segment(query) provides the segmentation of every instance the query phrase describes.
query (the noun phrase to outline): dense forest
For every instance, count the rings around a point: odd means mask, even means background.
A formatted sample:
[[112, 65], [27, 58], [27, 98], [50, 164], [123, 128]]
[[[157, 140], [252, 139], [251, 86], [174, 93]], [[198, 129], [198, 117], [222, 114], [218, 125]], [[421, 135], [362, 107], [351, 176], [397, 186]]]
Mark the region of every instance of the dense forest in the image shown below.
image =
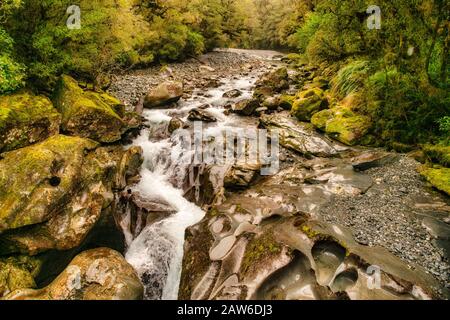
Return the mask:
[[406, 144], [426, 142], [432, 137], [441, 136], [448, 143], [450, 97], [449, 92], [449, 32], [449, 3], [443, 0], [409, 1], [379, 1], [381, 12], [381, 28], [377, 30], [366, 27], [370, 1], [358, 0], [345, 1], [333, 0], [147, 0], [112, 0], [80, 1], [82, 28], [73, 30], [65, 26], [71, 1], [3, 0], [0, 5], [0, 93], [8, 93], [28, 85], [44, 91], [51, 91], [57, 77], [63, 73], [69, 73], [77, 77], [99, 82], [105, 81], [104, 75], [118, 69], [143, 67], [150, 64], [170, 62], [194, 56], [216, 47], [273, 48], [298, 52], [300, 61], [314, 63], [331, 68], [335, 74], [334, 89], [337, 97], [342, 99], [351, 93], [356, 102], [353, 108], [377, 120], [374, 129], [376, 136], [386, 142], [393, 141]]

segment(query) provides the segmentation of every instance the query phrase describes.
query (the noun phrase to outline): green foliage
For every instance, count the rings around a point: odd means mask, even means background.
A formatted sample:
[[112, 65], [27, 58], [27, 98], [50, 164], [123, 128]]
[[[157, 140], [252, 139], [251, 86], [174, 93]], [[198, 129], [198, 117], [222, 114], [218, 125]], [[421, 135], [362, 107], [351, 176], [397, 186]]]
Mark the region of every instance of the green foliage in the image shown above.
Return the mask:
[[290, 43], [298, 49], [301, 53], [305, 53], [311, 40], [315, 35], [320, 28], [321, 23], [322, 24], [325, 17], [324, 15], [320, 15], [316, 13], [308, 13], [304, 23], [290, 39]]
[[365, 86], [365, 81], [367, 80], [368, 74], [370, 71], [370, 62], [362, 60], [363, 61], [358, 60], [348, 64], [342, 68], [332, 80], [333, 90], [337, 97], [342, 99], [349, 95], [349, 94], [357, 92]]

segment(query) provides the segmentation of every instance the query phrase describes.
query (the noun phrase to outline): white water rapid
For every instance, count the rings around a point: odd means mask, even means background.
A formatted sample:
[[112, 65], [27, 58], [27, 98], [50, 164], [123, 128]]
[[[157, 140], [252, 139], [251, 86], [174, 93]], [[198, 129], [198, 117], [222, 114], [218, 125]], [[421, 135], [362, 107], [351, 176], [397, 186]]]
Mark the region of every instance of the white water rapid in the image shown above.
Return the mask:
[[214, 115], [218, 121], [213, 124], [205, 125], [206, 130], [219, 133], [223, 130], [246, 125], [242, 119], [233, 115], [225, 116], [223, 106], [228, 101], [234, 99], [224, 99], [222, 94], [233, 89], [240, 89], [244, 94], [234, 101], [252, 97], [252, 88], [257, 78], [257, 73], [237, 79], [223, 79], [225, 84], [218, 88], [208, 90], [205, 92], [195, 91], [191, 99], [179, 101], [177, 109], [159, 110], [144, 110], [144, 115], [151, 129], [145, 129], [132, 144], [143, 148], [145, 159], [141, 174], [142, 178], [139, 184], [135, 186], [134, 190], [147, 199], [160, 200], [169, 204], [176, 210], [176, 214], [156, 223], [148, 225], [134, 240], [130, 233], [125, 231], [128, 244], [126, 259], [138, 272], [145, 286], [145, 299], [177, 299], [182, 265], [185, 229], [201, 221], [205, 214], [200, 208], [185, 199], [181, 187], [190, 164], [186, 159], [191, 159], [192, 153], [183, 149], [181, 145], [171, 138], [159, 140], [156, 134], [157, 128], [165, 127], [174, 115], [185, 121], [190, 110], [201, 105], [210, 104], [208, 112]]

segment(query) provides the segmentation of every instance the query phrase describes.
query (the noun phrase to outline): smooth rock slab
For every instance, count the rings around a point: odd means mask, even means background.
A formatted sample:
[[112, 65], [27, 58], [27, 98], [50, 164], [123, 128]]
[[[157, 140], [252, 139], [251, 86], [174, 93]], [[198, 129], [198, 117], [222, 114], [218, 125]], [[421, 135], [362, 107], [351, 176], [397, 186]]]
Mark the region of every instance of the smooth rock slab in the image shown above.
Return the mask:
[[112, 249], [104, 248], [99, 248], [83, 252], [75, 257], [66, 269], [50, 284], [46, 287], [40, 290], [26, 289], [17, 290], [6, 296], [5, 300], [135, 300], [142, 299], [143, 295], [143, 287], [136, 272], [125, 260], [122, 255]]

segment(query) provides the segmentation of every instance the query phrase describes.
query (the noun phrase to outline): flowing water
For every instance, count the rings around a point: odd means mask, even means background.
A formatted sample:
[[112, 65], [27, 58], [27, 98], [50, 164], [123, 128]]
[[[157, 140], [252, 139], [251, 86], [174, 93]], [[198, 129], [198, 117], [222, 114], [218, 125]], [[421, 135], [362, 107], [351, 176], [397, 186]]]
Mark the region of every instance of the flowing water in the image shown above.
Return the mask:
[[[185, 229], [201, 221], [205, 214], [200, 208], [186, 200], [183, 196], [182, 184], [191, 164], [193, 152], [184, 148], [182, 143], [173, 138], [161, 138], [158, 134], [161, 128], [165, 128], [174, 115], [186, 122], [189, 111], [204, 104], [212, 105], [207, 111], [215, 116], [218, 121], [212, 124], [205, 125], [205, 132], [219, 135], [221, 131], [239, 127], [256, 126], [256, 121], [231, 115], [224, 115], [224, 105], [231, 100], [223, 98], [224, 93], [233, 89], [238, 89], [242, 91], [243, 95], [233, 100], [236, 101], [251, 97], [252, 93], [252, 88], [259, 75], [257, 71], [247, 76], [224, 79], [221, 87], [204, 91], [199, 90], [193, 94], [192, 98], [180, 101], [176, 109], [160, 110], [144, 110], [144, 116], [148, 122], [149, 128], [142, 131], [139, 137], [134, 140], [133, 145], [142, 147], [144, 151], [144, 162], [141, 174], [142, 178], [139, 184], [135, 186], [133, 191], [148, 199], [165, 202], [171, 205], [177, 213], [161, 221], [148, 225], [135, 239], [125, 231], [128, 244], [126, 259], [138, 272], [145, 286], [145, 299], [177, 299], [182, 264]], [[125, 230], [128, 229], [125, 221]]]

